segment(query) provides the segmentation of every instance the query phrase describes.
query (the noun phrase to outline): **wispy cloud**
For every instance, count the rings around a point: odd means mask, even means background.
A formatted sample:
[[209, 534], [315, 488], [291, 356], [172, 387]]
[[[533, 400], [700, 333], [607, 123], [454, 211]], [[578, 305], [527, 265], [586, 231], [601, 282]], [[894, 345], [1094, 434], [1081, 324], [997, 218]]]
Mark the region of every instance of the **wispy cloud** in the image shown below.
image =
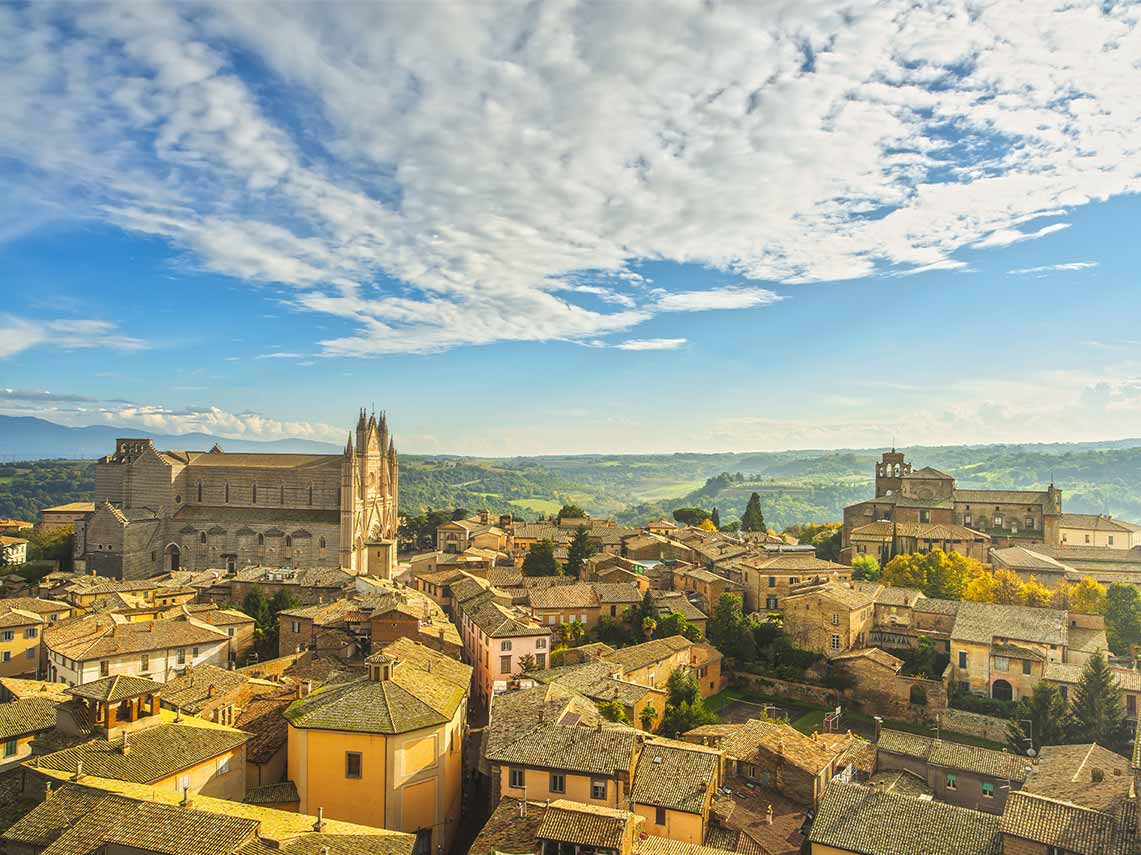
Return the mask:
[[674, 350], [683, 347], [688, 341], [684, 338], [657, 338], [653, 339], [629, 339], [613, 345], [615, 349], [634, 351], [667, 350]]
[[148, 345], [144, 340], [121, 334], [114, 323], [96, 320], [72, 319], [45, 320], [20, 317], [12, 315], [0, 315], [0, 358], [8, 357], [35, 347], [51, 347], [63, 349], [83, 349], [100, 348], [129, 351], [146, 349]]
[[1057, 264], [1014, 269], [1008, 270], [1008, 275], [1038, 275], [1056, 272], [1078, 271], [1096, 268], [1099, 264], [1096, 262], [1070, 262]]
[[0, 388], [0, 403], [31, 403], [35, 404], [54, 403], [93, 403], [99, 399], [88, 396], [68, 393], [58, 394], [46, 390], [9, 388]]
[[654, 305], [660, 312], [685, 312], [734, 309], [742, 309], [771, 304], [782, 299], [780, 295], [763, 288], [729, 286], [724, 288], [683, 292], [673, 292], [657, 291], [658, 299]]
[[[498, 4], [344, 4], [332, 20], [321, 3], [15, 4], [0, 14], [6, 86], [0, 110], [0, 157], [19, 166], [1, 174], [0, 237], [23, 233], [28, 224], [81, 216], [164, 239], [202, 269], [273, 287], [290, 307], [339, 319], [347, 331], [304, 347], [333, 357], [428, 351], [506, 340], [583, 340], [622, 335], [661, 312], [748, 308], [768, 303], [746, 284], [703, 297], [685, 289], [658, 296], [630, 269], [642, 259], [710, 266], [744, 281], [795, 283], [858, 278], [881, 272], [962, 269], [958, 249], [1001, 247], [1053, 234], [1064, 222], [1022, 232], [1027, 223], [1141, 188], [1132, 141], [1141, 113], [1129, 69], [1141, 35], [1132, 6], [1085, 0], [1048, 6], [822, 2], [800, 7], [697, 3], [528, 6]], [[11, 354], [43, 339], [17, 328], [0, 347]]]

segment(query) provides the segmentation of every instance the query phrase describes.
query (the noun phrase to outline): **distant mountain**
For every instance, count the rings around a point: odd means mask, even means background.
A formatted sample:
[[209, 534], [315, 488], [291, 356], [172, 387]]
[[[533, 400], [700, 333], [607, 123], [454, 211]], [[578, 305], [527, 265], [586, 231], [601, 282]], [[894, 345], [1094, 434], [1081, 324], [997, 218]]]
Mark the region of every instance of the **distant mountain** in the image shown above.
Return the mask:
[[208, 450], [216, 443], [227, 451], [244, 452], [310, 453], [337, 453], [342, 450], [338, 444], [295, 438], [267, 441], [233, 439], [200, 433], [170, 435], [121, 426], [97, 425], [82, 427], [69, 427], [34, 417], [0, 416], [0, 460], [10, 461], [57, 458], [80, 459], [100, 457], [114, 451], [116, 437], [152, 438], [159, 450]]

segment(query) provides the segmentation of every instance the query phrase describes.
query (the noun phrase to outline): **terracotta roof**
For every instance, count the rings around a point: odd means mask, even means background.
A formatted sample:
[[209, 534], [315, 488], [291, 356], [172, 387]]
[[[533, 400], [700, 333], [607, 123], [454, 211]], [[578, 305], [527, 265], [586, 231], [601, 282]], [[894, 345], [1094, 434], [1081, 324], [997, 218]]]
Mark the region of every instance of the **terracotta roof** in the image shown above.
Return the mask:
[[670, 740], [647, 741], [640, 756], [633, 780], [630, 798], [637, 804], [644, 804], [697, 814], [702, 813], [716, 781], [722, 754], [716, 750]]
[[877, 521], [851, 529], [850, 538], [856, 540], [872, 538], [911, 537], [926, 540], [959, 542], [980, 541], [991, 541], [990, 535], [959, 525], [939, 523]]
[[10, 608], [0, 609], [0, 627], [8, 628], [11, 627], [24, 627], [32, 625], [38, 625], [44, 623], [43, 617], [38, 614], [20, 609]]
[[1015, 791], [1009, 794], [1001, 821], [1001, 833], [1060, 849], [1076, 855], [1136, 855], [1138, 842], [1133, 815], [1136, 809], [1135, 799], [1128, 810], [1122, 810], [1116, 815], [1083, 807], [1072, 803], [1032, 793]]
[[858, 649], [844, 652], [832, 657], [831, 662], [842, 662], [848, 660], [867, 659], [890, 669], [894, 672], [898, 672], [903, 665], [903, 661], [888, 652], [876, 647]]
[[250, 734], [234, 729], [216, 725], [164, 723], [130, 733], [128, 737], [129, 752], [123, 754], [121, 737], [112, 740], [94, 739], [66, 749], [41, 756], [32, 761], [36, 767], [74, 773], [78, 762], [82, 762], [84, 774], [138, 783], [151, 783], [238, 748], [248, 740]]
[[0, 742], [11, 739], [53, 729], [56, 724], [56, 707], [63, 700], [58, 696], [23, 698], [0, 704]]
[[268, 805], [299, 802], [299, 796], [296, 786], [293, 781], [287, 780], [282, 782], [252, 788], [247, 791], [243, 801], [249, 804], [259, 804]]
[[629, 771], [633, 762], [638, 731], [631, 728], [609, 728], [585, 727], [549, 724], [534, 731], [525, 738], [501, 747], [488, 749], [487, 758], [490, 762], [611, 776], [620, 771]]
[[1115, 519], [1110, 515], [1062, 513], [1059, 518], [1059, 527], [1085, 529], [1097, 531], [1107, 531], [1132, 533], [1141, 531], [1141, 525]]
[[536, 832], [536, 838], [586, 846], [615, 850], [620, 848], [629, 822], [635, 821], [635, 815], [629, 812], [560, 799], [551, 802], [547, 808]]
[[1067, 623], [1066, 612], [1053, 609], [961, 601], [951, 633], [952, 640], [970, 642], [989, 645], [995, 638], [1001, 638], [1045, 644], [1063, 645], [1067, 643]]
[[893, 792], [876, 791], [858, 784], [832, 782], [825, 790], [809, 835], [811, 843], [864, 855], [901, 855], [915, 853], [926, 855], [1001, 855], [1002, 839], [997, 816], [936, 801], [919, 799]]
[[1017, 570], [1061, 573], [1069, 569], [1065, 564], [1041, 552], [1020, 546], [992, 549], [991, 560], [998, 565]]
[[251, 734], [251, 738], [247, 744], [247, 761], [256, 764], [267, 763], [279, 751], [286, 747], [288, 735], [288, 723], [283, 714], [284, 710], [297, 698], [293, 690], [286, 690], [277, 694], [260, 696], [246, 703], [235, 723], [236, 727]]
[[594, 702], [572, 688], [555, 682], [498, 694], [491, 698], [489, 713], [489, 722], [484, 731], [483, 752], [485, 759], [490, 755], [497, 755], [515, 742], [527, 738], [531, 732], [565, 721], [592, 727], [603, 721]]
[[882, 586], [872, 585], [866, 588], [858, 583], [828, 581], [821, 584], [799, 588], [785, 597], [785, 601], [812, 596], [818, 596], [838, 603], [848, 609], [860, 609], [874, 604], [878, 590]]
[[1015, 781], [1023, 782], [1027, 780], [1030, 763], [1027, 759], [1011, 753], [951, 742], [901, 731], [883, 728], [876, 744], [878, 750], [921, 759], [932, 765], [998, 778], [1008, 778]]
[[168, 681], [164, 686], [160, 687], [162, 703], [180, 709], [191, 714], [196, 714], [206, 707], [218, 697], [237, 690], [249, 683], [249, 678], [238, 671], [227, 670], [213, 665], [204, 664], [187, 669], [183, 676]]
[[72, 607], [69, 603], [61, 601], [36, 597], [18, 597], [14, 598], [7, 598], [0, 600], [0, 611], [8, 608], [17, 609], [27, 612], [31, 612], [41, 615], [47, 615], [63, 611], [70, 611]]
[[469, 849], [468, 855], [495, 855], [499, 853], [534, 853], [536, 849], [536, 834], [548, 806], [545, 802], [525, 802], [505, 795], [490, 816]]
[[724, 737], [719, 746], [729, 758], [748, 762], [757, 760], [766, 751], [778, 755], [787, 762], [814, 775], [818, 774], [828, 766], [839, 752], [826, 744], [801, 733], [786, 723], [768, 720], [752, 719], [742, 725], [740, 729]]
[[67, 693], [75, 697], [108, 703], [115, 703], [126, 699], [163, 691], [165, 684], [141, 677], [122, 674], [106, 677], [71, 688]]
[[85, 661], [112, 657], [125, 654], [184, 647], [201, 644], [224, 643], [229, 639], [224, 632], [191, 619], [173, 619], [128, 623], [116, 623], [109, 615], [94, 615], [74, 618], [47, 626], [44, 631], [44, 643], [51, 650], [70, 659]]
[[15, 699], [30, 697], [52, 696], [64, 700], [68, 699], [65, 691], [69, 688], [67, 684], [40, 680], [8, 677], [0, 677], [0, 688], [6, 691], [0, 693]]
[[1031, 774], [1022, 789], [1026, 792], [1034, 793], [1100, 810], [1113, 810], [1128, 796], [1133, 783], [1129, 760], [1094, 743], [1083, 744], [1043, 746]]
[[41, 514], [47, 512], [93, 512], [95, 506], [94, 502], [84, 502], [73, 502], [42, 509]]
[[618, 649], [611, 653], [605, 655], [605, 660], [621, 665], [626, 671], [633, 671], [666, 659], [683, 650], [687, 650], [693, 646], [693, 642], [681, 636], [673, 636], [665, 638], [652, 640], [628, 647]]
[[628, 582], [592, 582], [600, 604], [636, 604], [642, 602], [643, 594], [636, 584]]
[[545, 589], [534, 589], [529, 592], [530, 604], [533, 609], [597, 608], [599, 604], [599, 599], [593, 585], [589, 583], [553, 586]]

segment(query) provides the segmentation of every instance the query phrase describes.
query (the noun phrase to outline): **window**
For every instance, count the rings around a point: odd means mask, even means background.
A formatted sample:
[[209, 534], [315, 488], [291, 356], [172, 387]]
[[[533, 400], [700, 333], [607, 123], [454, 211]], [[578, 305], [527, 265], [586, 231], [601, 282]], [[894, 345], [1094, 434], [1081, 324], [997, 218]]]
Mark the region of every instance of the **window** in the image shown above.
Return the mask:
[[100, 660], [100, 676], [109, 676], [109, 660]]
[[505, 640], [501, 642], [501, 651], [512, 651], [512, 642], [509, 640]]
[[840, 622], [840, 617], [838, 613], [833, 613], [831, 616], [831, 624], [834, 626], [839, 626]]
[[958, 655], [959, 664], [959, 668], [966, 669], [967, 667], [967, 651], [960, 651]]
[[655, 808], [655, 824], [663, 827], [666, 823], [666, 808], [659, 806]]
[[345, 777], [352, 779], [360, 779], [362, 776], [362, 756], [360, 752], [346, 752], [345, 757]]
[[259, 533], [257, 536], [257, 543], [260, 547], [264, 545], [264, 535]]
[[1026, 517], [1025, 522], [1025, 527], [1028, 529], [1034, 529], [1034, 519], [1031, 517]]
[[1091, 540], [1091, 538], [1089, 534], [1085, 534], [1084, 539], [1085, 544], [1089, 544]]
[[233, 638], [235, 637], [235, 628], [233, 627], [229, 627], [227, 631], [228, 635], [228, 637]]
[[149, 671], [149, 653], [142, 653], [140, 657], [140, 668], [143, 673]]
[[535, 649], [546, 649], [547, 645], [547, 639], [541, 638], [536, 640], [535, 645]]
[[0, 635], [0, 641], [10, 641], [14, 640], [15, 634], [14, 630], [4, 630]]
[[225, 503], [229, 503], [230, 499], [230, 488], [228, 482], [225, 486]]
[[611, 605], [610, 608], [610, 616], [612, 617], [616, 617], [617, 615], [617, 606], [615, 605]]
[[565, 776], [561, 773], [551, 773], [550, 775], [549, 790], [553, 793], [565, 793]]
[[510, 655], [500, 656], [500, 672], [503, 674], [510, 674], [512, 669], [512, 658]]
[[604, 778], [603, 780], [591, 780], [591, 798], [597, 800], [605, 800], [607, 797], [607, 782]]
[[776, 586], [776, 576], [768, 576], [768, 587], [772, 588]]
[[279, 490], [279, 504], [284, 504], [284, 487], [280, 485]]
[[1108, 545], [1113, 546], [1114, 544], [1114, 536], [1112, 535], [1108, 535]]
[[546, 653], [536, 653], [535, 656], [536, 664], [537, 668], [542, 669], [546, 669]]
[[997, 529], [1001, 529], [1003, 525], [1003, 518], [1001, 514], [996, 514], [993, 518], [993, 527]]
[[1137, 711], [1137, 700], [1136, 696], [1132, 694], [1128, 694], [1126, 697], [1126, 705], [1127, 713], [1130, 718], [1135, 718]]
[[7, 662], [11, 660], [11, 651], [3, 651], [2, 658], [2, 662]]
[[4, 746], [4, 757], [12, 757], [17, 753], [18, 747], [17, 739], [13, 738], [5, 741]]
[[232, 770], [230, 765], [231, 757], [227, 756], [219, 759], [217, 765], [217, 775], [223, 775], [228, 773]]
[[990, 799], [994, 799], [994, 784], [985, 782], [981, 784], [982, 796], [985, 798]]
[[509, 788], [522, 789], [525, 785], [525, 771], [521, 768], [509, 768]]
[[299, 621], [291, 621], [291, 631], [296, 634], [300, 633], [301, 629], [301, 625]]
[[830, 640], [830, 646], [832, 650], [841, 650], [841, 639], [839, 635], [833, 634]]
[[192, 648], [192, 658], [197, 658], [199, 655], [200, 650], [197, 646]]
[[319, 540], [319, 549], [325, 549], [327, 545], [326, 538], [322, 536]]
[[919, 510], [919, 521], [922, 523], [929, 523], [931, 519], [930, 511], [926, 509]]
[[252, 503], [256, 505], [257, 499], [257, 485], [255, 481], [252, 485]]
[[1010, 671], [1010, 660], [1003, 656], [996, 656], [994, 659], [994, 671]]
[[778, 609], [778, 597], [766, 597], [766, 609], [773, 610]]
[[186, 658], [186, 652], [185, 648], [179, 648], [177, 652], [177, 664], [181, 665], [185, 664]]
[[207, 542], [207, 536], [206, 532], [202, 532], [200, 535], [200, 543], [202, 544], [206, 544]]
[[1031, 662], [1028, 660], [1022, 660], [1022, 673], [1025, 675], [1031, 675]]
[[946, 785], [947, 789], [952, 790], [957, 790], [956, 775], [954, 774], [948, 774], [946, 777]]
[[969, 527], [972, 523], [972, 515], [969, 513], [965, 514], [963, 519], [964, 521], [964, 525]]
[[417, 829], [412, 855], [431, 855], [432, 849], [432, 829]]
[[202, 487], [202, 483], [199, 481], [197, 484], [197, 500], [200, 504], [202, 501], [203, 494]]
[[37, 653], [37, 648], [32, 647], [26, 649], [25, 654], [25, 658], [30, 660], [35, 658]]
[[[308, 505], [313, 505], [313, 487], [310, 485], [308, 488], [308, 496], [307, 501]], [[324, 545], [322, 542], [322, 546]]]
[[285, 546], [288, 547], [292, 547], [292, 538], [289, 534], [285, 538]]

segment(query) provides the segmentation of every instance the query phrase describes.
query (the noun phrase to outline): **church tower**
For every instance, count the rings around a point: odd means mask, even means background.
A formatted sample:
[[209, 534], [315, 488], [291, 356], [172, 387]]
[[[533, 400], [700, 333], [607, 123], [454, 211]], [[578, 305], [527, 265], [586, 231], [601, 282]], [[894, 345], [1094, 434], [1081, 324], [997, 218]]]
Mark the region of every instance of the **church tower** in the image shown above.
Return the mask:
[[397, 500], [397, 463], [394, 443], [389, 433], [386, 415], [368, 415], [361, 409], [354, 437], [351, 433], [345, 450], [341, 478], [340, 537], [339, 552], [340, 566], [365, 575], [377, 575], [391, 579], [396, 565], [396, 539], [398, 523]]
[[905, 462], [905, 456], [893, 447], [890, 452], [884, 452], [881, 461], [876, 465], [875, 494], [877, 498], [889, 495], [898, 495], [901, 489], [902, 477], [911, 473], [912, 467], [910, 463]]

